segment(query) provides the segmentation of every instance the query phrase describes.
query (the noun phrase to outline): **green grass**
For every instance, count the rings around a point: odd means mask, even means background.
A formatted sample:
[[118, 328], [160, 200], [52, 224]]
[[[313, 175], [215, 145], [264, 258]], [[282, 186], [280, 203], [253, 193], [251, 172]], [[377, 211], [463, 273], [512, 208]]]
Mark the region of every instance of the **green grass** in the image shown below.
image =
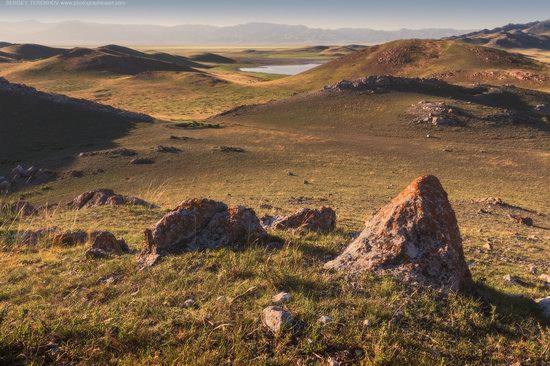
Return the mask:
[[[83, 247], [69, 248], [43, 247], [5, 251], [0, 256], [3, 284], [0, 294], [1, 321], [0, 356], [9, 363], [156, 364], [286, 364], [300, 362], [315, 364], [329, 357], [336, 357], [341, 361], [371, 365], [408, 364], [413, 360], [418, 364], [498, 364], [529, 359], [536, 364], [548, 359], [549, 332], [538, 324], [536, 307], [528, 298], [515, 298], [479, 282], [477, 294], [444, 296], [428, 291], [412, 291], [389, 278], [363, 276], [352, 283], [342, 276], [325, 272], [321, 269], [326, 255], [336, 255], [346, 241], [344, 234], [295, 236], [280, 232], [284, 245], [280, 251], [268, 251], [259, 246], [192, 253], [166, 258], [159, 265], [144, 271], [138, 271], [135, 255], [128, 255], [104, 261], [85, 260]], [[292, 331], [276, 337], [261, 326], [260, 312], [276, 293], [283, 290], [291, 293], [293, 299], [286, 307], [298, 319]], [[129, 233], [143, 219], [142, 212], [128, 213], [124, 225], [116, 224], [117, 234]], [[142, 243], [137, 236], [126, 234], [133, 248], [139, 249]], [[316, 322], [321, 315], [330, 315], [333, 321], [324, 327]], [[185, 308], [182, 303], [190, 297], [199, 305], [194, 308]], [[102, 210], [99, 217], [121, 214], [113, 210]], [[368, 328], [362, 324], [367, 318], [372, 324]], [[111, 276], [115, 283], [104, 283]]]

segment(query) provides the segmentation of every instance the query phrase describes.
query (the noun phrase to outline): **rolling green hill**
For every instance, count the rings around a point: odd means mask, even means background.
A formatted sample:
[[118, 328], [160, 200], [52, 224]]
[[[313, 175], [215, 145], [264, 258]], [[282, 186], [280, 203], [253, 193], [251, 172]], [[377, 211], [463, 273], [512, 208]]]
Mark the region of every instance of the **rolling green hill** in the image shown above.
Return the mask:
[[428, 77], [433, 76], [454, 81], [500, 83], [511, 83], [515, 81], [519, 84], [529, 82], [525, 78], [521, 79], [513, 73], [535, 75], [532, 79], [540, 78], [541, 88], [548, 79], [548, 66], [521, 55], [495, 49], [472, 45], [457, 41], [447, 40], [401, 40], [371, 47], [325, 64], [301, 74], [274, 82], [299, 88], [303, 90], [318, 88], [345, 79], [354, 79], [370, 75], [395, 75], [413, 77]]

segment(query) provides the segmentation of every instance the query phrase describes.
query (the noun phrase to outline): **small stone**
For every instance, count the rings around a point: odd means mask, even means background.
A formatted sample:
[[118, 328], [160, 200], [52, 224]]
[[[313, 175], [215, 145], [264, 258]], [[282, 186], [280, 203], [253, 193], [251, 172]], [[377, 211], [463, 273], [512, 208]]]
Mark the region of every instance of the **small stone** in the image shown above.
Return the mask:
[[324, 326], [325, 325], [332, 321], [332, 318], [330, 316], [322, 315], [318, 320], [319, 323]]
[[295, 176], [295, 175], [292, 171], [288, 171], [287, 174], [289, 176]]
[[333, 357], [329, 357], [327, 360], [327, 362], [328, 366], [340, 366], [340, 363]]
[[186, 299], [188, 300], [185, 300], [183, 304], [185, 308], [191, 308], [196, 306], [197, 304], [195, 300], [191, 299]]
[[291, 314], [287, 311], [277, 306], [269, 306], [262, 311], [262, 323], [274, 333], [278, 334], [291, 326], [294, 320]]
[[541, 274], [538, 278], [543, 282], [545, 283], [545, 286], [550, 287], [550, 275], [545, 274]]
[[504, 276], [503, 277], [504, 281], [505, 281], [512, 284], [519, 285], [524, 285], [524, 283], [519, 277], [508, 274]]
[[154, 162], [154, 160], [146, 158], [135, 158], [130, 161], [130, 164], [137, 165], [149, 164], [153, 164]]
[[493, 246], [491, 242], [488, 242], [482, 247], [486, 250], [491, 251], [493, 250]]
[[363, 322], [363, 326], [368, 327], [370, 327], [372, 324], [371, 320], [367, 319], [366, 318]]
[[306, 186], [307, 185], [311, 183], [307, 180], [303, 180], [305, 181], [303, 182]]
[[524, 217], [519, 215], [511, 214], [507, 216], [514, 221], [523, 225], [528, 226], [530, 227], [534, 225], [533, 219], [529, 217]]
[[275, 304], [279, 305], [290, 302], [291, 299], [291, 295], [289, 293], [285, 292], [281, 292], [272, 297], [272, 302]]
[[532, 265], [530, 265], [529, 269], [529, 273], [531, 274], [535, 274], [537, 273], [537, 269], [536, 266]]

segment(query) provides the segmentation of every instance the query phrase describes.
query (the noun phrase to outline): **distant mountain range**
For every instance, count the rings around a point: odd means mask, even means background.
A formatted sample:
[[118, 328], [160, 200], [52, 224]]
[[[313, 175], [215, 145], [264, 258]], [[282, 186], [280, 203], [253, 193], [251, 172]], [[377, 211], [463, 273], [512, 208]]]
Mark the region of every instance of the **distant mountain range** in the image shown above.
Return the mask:
[[203, 25], [187, 25], [169, 26], [147, 25], [103, 24], [81, 22], [43, 23], [35, 21], [23, 21], [19, 22], [0, 22], [0, 40], [19, 43], [34, 43], [64, 45], [96, 45], [114, 43], [130, 45], [211, 44], [335, 44], [353, 43], [372, 44], [410, 38], [435, 39], [463, 34], [470, 30], [444, 29], [403, 29], [395, 31], [383, 31], [364, 28], [352, 28], [330, 29], [310, 28], [305, 26], [264, 23], [252, 23], [223, 27]]
[[503, 48], [533, 48], [550, 50], [550, 19], [545, 21], [539, 21], [523, 24], [509, 24], [505, 26], [489, 30], [485, 29], [481, 31], [465, 34], [460, 36], [450, 37], [456, 39], [475, 44]]

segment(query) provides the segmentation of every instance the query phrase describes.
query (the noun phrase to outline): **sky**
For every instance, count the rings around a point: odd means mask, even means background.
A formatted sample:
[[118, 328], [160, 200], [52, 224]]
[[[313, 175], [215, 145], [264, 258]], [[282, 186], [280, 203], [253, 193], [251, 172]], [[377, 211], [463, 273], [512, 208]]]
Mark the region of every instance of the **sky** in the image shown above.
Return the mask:
[[476, 29], [497, 27], [509, 23], [521, 23], [550, 18], [550, 0], [408, 0], [253, 0], [112, 0], [0, 0], [0, 21], [38, 20], [43, 22], [76, 21], [107, 23], [172, 25], [183, 24], [202, 24], [223, 26], [254, 22], [267, 22], [285, 24], [300, 24], [312, 27], [327, 28], [351, 27], [356, 28], [368, 28], [384, 30], [432, 28]]

